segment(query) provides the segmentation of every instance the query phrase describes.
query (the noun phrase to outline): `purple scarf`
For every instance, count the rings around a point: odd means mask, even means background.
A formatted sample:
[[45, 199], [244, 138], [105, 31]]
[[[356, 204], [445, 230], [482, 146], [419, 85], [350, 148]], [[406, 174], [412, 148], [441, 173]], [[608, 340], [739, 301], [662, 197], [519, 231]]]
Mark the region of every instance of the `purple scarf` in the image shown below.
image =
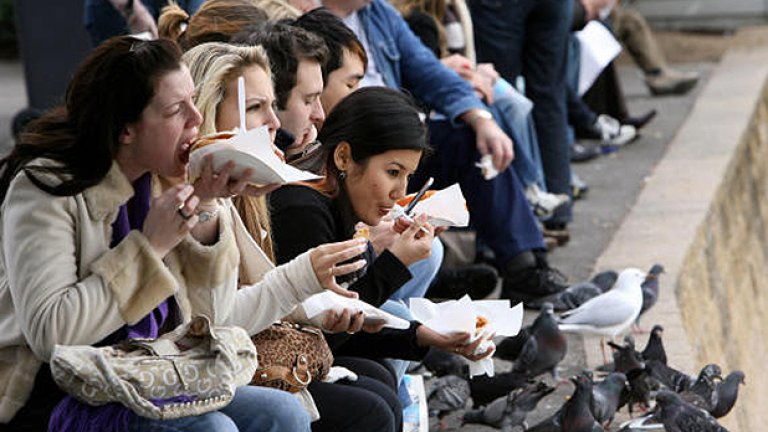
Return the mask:
[[[49, 422], [48, 432], [85, 432], [90, 431], [127, 432], [134, 414], [120, 403], [111, 403], [99, 406], [91, 406], [81, 402], [68, 395], [55, 407]], [[132, 229], [141, 230], [149, 209], [151, 194], [151, 174], [145, 174], [133, 183], [134, 195], [128, 202], [120, 207], [118, 216], [112, 226], [112, 236], [111, 247], [115, 247]], [[156, 338], [169, 313], [170, 300], [166, 300], [135, 325], [127, 325], [117, 330], [95, 346], [111, 345], [128, 338]], [[163, 403], [158, 401], [158, 406]]]

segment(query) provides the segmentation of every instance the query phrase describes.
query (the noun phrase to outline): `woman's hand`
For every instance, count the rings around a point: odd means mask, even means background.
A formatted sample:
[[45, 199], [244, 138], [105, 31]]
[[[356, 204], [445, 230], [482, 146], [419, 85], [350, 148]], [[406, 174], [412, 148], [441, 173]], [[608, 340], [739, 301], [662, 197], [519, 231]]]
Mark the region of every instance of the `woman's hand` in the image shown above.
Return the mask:
[[191, 185], [180, 184], [170, 188], [161, 195], [152, 199], [148, 213], [143, 225], [142, 232], [154, 250], [161, 258], [166, 256], [191, 230], [197, 224], [198, 218], [195, 211], [200, 199], [193, 195], [194, 189]]
[[393, 228], [394, 223], [389, 215], [386, 215], [377, 226], [368, 226], [361, 222], [356, 227], [361, 226], [368, 227], [369, 237], [368, 237], [372, 244], [376, 255], [378, 255], [384, 250], [391, 246], [399, 235]]
[[234, 161], [228, 161], [218, 173], [214, 172], [213, 161], [213, 157], [210, 153], [203, 158], [203, 167], [199, 177], [193, 183], [197, 195], [203, 202], [223, 197], [230, 197], [241, 194], [245, 190], [248, 185], [248, 178], [254, 173], [251, 168], [245, 169], [238, 180], [231, 176], [232, 171], [235, 167]]
[[406, 267], [416, 262], [426, 258], [430, 256], [434, 234], [434, 229], [427, 221], [427, 217], [424, 213], [416, 217], [411, 225], [403, 231], [401, 235], [397, 238], [389, 249]]
[[493, 347], [490, 347], [485, 351], [479, 354], [475, 354], [476, 349], [486, 340], [491, 339], [493, 336], [485, 337], [479, 337], [474, 341], [470, 343], [470, 334], [467, 332], [459, 332], [448, 335], [443, 335], [424, 325], [417, 327], [417, 343], [422, 346], [433, 346], [441, 349], [445, 351], [461, 355], [471, 361], [478, 361], [490, 355], [493, 351]]
[[365, 252], [367, 245], [367, 240], [363, 239], [354, 239], [346, 241], [321, 245], [312, 249], [310, 253], [310, 259], [314, 271], [322, 287], [343, 296], [353, 298], [359, 297], [356, 292], [350, 291], [338, 285], [335, 278], [358, 270], [364, 267], [366, 263], [364, 259], [360, 259], [354, 262], [345, 264], [339, 264], [348, 260]]
[[345, 309], [339, 313], [333, 310], [326, 311], [321, 328], [325, 331], [331, 333], [338, 333], [345, 332], [349, 334], [353, 334], [362, 330], [368, 333], [374, 333], [380, 331], [384, 325], [383, 321], [375, 324], [366, 324], [364, 313], [361, 311], [354, 313], [349, 309]]

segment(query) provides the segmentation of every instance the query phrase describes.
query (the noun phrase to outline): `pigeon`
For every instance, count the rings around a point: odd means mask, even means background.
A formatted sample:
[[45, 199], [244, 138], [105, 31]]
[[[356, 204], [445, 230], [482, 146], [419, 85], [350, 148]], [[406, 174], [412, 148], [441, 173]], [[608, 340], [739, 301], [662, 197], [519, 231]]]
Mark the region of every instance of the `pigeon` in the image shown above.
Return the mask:
[[465, 413], [463, 419], [463, 423], [476, 423], [485, 424], [497, 428], [510, 430], [516, 426], [522, 426], [524, 430], [529, 427], [525, 421], [527, 414], [534, 410], [539, 401], [554, 391], [555, 387], [549, 386], [542, 382], [537, 382], [511, 392], [506, 396], [497, 399], [492, 402], [482, 409], [472, 410]]
[[593, 384], [592, 394], [591, 411], [596, 421], [607, 428], [611, 423], [620, 403], [620, 396], [627, 386], [627, 378], [625, 374], [620, 372], [614, 372], [605, 377], [601, 382]]
[[709, 412], [714, 409], [717, 404], [718, 394], [716, 390], [717, 386], [715, 379], [721, 379], [722, 372], [720, 367], [715, 364], [709, 364], [703, 367], [693, 384], [690, 388], [680, 393], [681, 399]]
[[657, 324], [651, 330], [647, 344], [641, 354], [644, 360], [656, 360], [665, 365], [667, 364], [667, 358], [664, 346], [662, 341], [663, 327]]
[[660, 409], [658, 416], [663, 424], [666, 432], [728, 432], [709, 413], [687, 403], [676, 393], [666, 390], [661, 390], [656, 395], [656, 401]]
[[496, 344], [496, 349], [493, 354], [494, 357], [509, 361], [515, 361], [519, 356], [525, 343], [530, 336], [531, 326], [525, 326], [519, 331], [517, 335], [506, 337]]
[[652, 390], [651, 388], [649, 374], [645, 367], [641, 369], [634, 369], [626, 373], [628, 385], [622, 393], [620, 399], [619, 408], [627, 405], [630, 415], [632, 415], [634, 406], [639, 405], [642, 410], [647, 410], [650, 406], [651, 394]]
[[630, 268], [621, 272], [614, 288], [598, 296], [591, 299], [576, 309], [564, 312], [561, 316], [559, 328], [563, 331], [570, 332], [602, 335], [601, 345], [604, 363], [607, 363], [605, 352], [604, 337], [609, 336], [613, 338], [624, 331], [635, 321], [642, 307], [642, 291], [640, 286], [645, 278], [645, 273], [638, 269]]
[[646, 368], [649, 372], [650, 376], [668, 389], [677, 393], [681, 393], [685, 391], [690, 390], [699, 379], [703, 380], [708, 376], [715, 376], [712, 374], [720, 369], [715, 365], [708, 365], [703, 368], [698, 377], [694, 377], [663, 364], [656, 360], [650, 360], [646, 362]]
[[600, 287], [590, 281], [585, 281], [570, 286], [561, 292], [549, 295], [533, 301], [529, 302], [529, 307], [539, 307], [545, 302], [552, 303], [554, 310], [559, 311], [563, 311], [576, 308], [590, 299], [599, 295], [603, 292]]
[[553, 313], [553, 306], [549, 303], [545, 303], [540, 313], [531, 326], [529, 331], [530, 335], [524, 344], [512, 370], [531, 378], [535, 377], [543, 373], [548, 372], [553, 376], [555, 380], [559, 380], [556, 368], [566, 355], [567, 347], [566, 338], [559, 328]]
[[590, 281], [597, 286], [602, 292], [606, 292], [610, 290], [616, 282], [618, 278], [618, 273], [613, 270], [609, 270], [598, 273]]
[[571, 379], [576, 387], [570, 399], [562, 407], [561, 423], [563, 431], [574, 432], [604, 432], [603, 428], [595, 419], [590, 408], [592, 397], [592, 380], [586, 375], [582, 374]]
[[435, 379], [427, 396], [427, 402], [430, 414], [438, 416], [441, 430], [444, 428], [443, 419], [446, 415], [456, 410], [464, 408], [470, 396], [470, 392], [469, 385], [466, 379], [453, 375], [447, 375]]
[[638, 369], [643, 369], [645, 366], [641, 353], [636, 351], [634, 338], [630, 335], [626, 335], [624, 339], [624, 345], [619, 345], [612, 342], [608, 342], [609, 346], [614, 349], [613, 356], [614, 360], [613, 367], [613, 371], [618, 372], [625, 373]]
[[446, 375], [454, 375], [464, 377], [468, 376], [468, 365], [462, 357], [456, 354], [439, 349], [431, 346], [421, 363], [424, 367], [434, 375], [438, 377]]
[[470, 392], [473, 402], [473, 408], [477, 408], [488, 404], [498, 398], [506, 395], [515, 389], [523, 387], [530, 382], [529, 378], [524, 374], [518, 372], [510, 371], [511, 372], [500, 373], [490, 377], [486, 375], [476, 376], [469, 380]]
[[716, 418], [720, 418], [728, 414], [735, 404], [738, 394], [740, 384], [745, 384], [745, 374], [739, 369], [728, 374], [726, 378], [717, 385], [717, 402], [714, 408], [709, 413]]
[[659, 294], [659, 275], [664, 272], [664, 267], [660, 264], [654, 264], [649, 271], [645, 279], [641, 285], [643, 297], [643, 301], [641, 311], [634, 324], [637, 331], [642, 332], [639, 322], [641, 316], [656, 304]]

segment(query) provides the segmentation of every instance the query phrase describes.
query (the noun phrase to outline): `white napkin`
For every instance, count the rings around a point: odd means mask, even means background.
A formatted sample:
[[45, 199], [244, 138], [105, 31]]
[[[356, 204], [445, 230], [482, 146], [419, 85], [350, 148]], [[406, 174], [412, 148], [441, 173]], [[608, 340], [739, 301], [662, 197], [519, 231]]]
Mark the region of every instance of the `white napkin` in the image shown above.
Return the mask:
[[408, 329], [410, 325], [409, 321], [395, 316], [364, 302], [360, 300], [341, 296], [331, 291], [326, 291], [311, 296], [301, 304], [308, 318], [311, 319], [320, 314], [332, 310], [341, 313], [344, 309], [348, 309], [354, 313], [362, 310], [366, 321], [383, 321], [385, 327], [400, 329]]
[[476, 167], [480, 168], [482, 174], [485, 180], [491, 180], [497, 176], [500, 172], [493, 166], [493, 158], [491, 154], [487, 154], [481, 157], [480, 161], [475, 163]]
[[[410, 298], [410, 309], [414, 318], [436, 331], [446, 335], [458, 332], [468, 332], [471, 336], [470, 340], [474, 341], [478, 337], [485, 337], [495, 332], [496, 336], [513, 336], [519, 332], [522, 324], [523, 312], [522, 303], [510, 308], [510, 300], [485, 300], [473, 301], [467, 294], [462, 299], [448, 301], [441, 303], [434, 303], [428, 299], [418, 298]], [[469, 362], [471, 376], [486, 374], [493, 377], [494, 373], [493, 361], [489, 356], [482, 360], [474, 362]], [[476, 335], [476, 323], [479, 314], [488, 320], [488, 324], [480, 333]], [[490, 347], [495, 347], [492, 341], [486, 341], [481, 344], [476, 352], [483, 352]]]

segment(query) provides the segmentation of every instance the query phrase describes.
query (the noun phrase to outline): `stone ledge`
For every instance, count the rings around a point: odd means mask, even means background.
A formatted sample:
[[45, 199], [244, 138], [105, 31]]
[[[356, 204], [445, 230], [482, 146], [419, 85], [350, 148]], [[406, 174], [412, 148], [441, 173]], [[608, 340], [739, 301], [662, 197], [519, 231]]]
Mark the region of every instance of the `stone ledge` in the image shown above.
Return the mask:
[[[763, 341], [768, 322], [768, 292], [763, 292], [768, 283], [768, 155], [768, 44], [754, 44], [755, 40], [766, 41], [768, 31], [764, 27], [741, 31], [701, 93], [688, 118], [672, 142], [666, 154], [649, 177], [634, 206], [595, 265], [596, 272], [608, 268], [619, 269], [630, 266], [648, 268], [655, 262], [662, 262], [666, 269], [659, 302], [642, 320], [646, 327], [658, 322], [665, 327], [665, 338], [670, 364], [679, 369], [693, 373], [706, 363], [714, 362], [723, 366], [725, 372], [739, 367], [746, 372], [748, 386], [744, 387], [735, 410], [721, 422], [732, 432], [761, 430], [768, 422], [768, 413], [763, 409], [768, 399], [768, 377], [761, 375], [762, 360], [768, 356], [768, 341]], [[588, 368], [601, 363], [598, 338], [584, 337]]]

